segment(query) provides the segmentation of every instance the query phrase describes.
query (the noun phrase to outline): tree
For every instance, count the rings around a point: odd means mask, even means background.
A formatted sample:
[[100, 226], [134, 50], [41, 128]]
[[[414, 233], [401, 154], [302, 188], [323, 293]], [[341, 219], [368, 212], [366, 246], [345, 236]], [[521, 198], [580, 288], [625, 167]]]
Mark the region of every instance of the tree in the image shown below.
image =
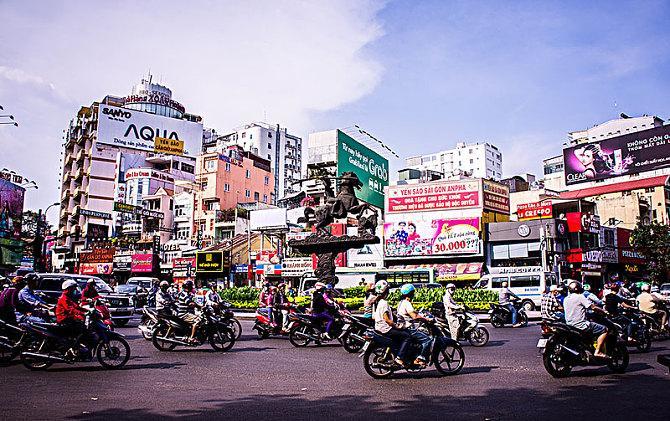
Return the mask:
[[670, 226], [653, 221], [651, 224], [643, 224], [639, 223], [632, 233], [630, 241], [632, 246], [647, 260], [647, 266], [652, 280], [657, 283], [661, 283], [666, 281], [670, 267]]

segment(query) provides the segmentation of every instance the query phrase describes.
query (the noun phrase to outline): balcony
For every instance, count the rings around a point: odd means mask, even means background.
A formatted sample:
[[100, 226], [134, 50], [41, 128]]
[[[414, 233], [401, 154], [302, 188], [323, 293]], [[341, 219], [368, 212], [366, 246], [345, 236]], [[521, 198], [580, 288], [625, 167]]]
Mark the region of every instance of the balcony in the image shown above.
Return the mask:
[[64, 189], [61, 195], [61, 202], [62, 202], [67, 199], [71, 196], [71, 191], [68, 189]]

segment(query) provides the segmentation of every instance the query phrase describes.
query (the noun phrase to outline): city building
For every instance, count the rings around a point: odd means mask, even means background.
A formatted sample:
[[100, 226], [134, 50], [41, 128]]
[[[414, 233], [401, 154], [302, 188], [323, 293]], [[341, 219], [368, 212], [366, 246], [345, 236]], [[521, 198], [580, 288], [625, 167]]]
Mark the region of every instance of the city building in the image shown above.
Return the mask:
[[485, 178], [499, 180], [502, 178], [502, 153], [496, 146], [489, 143], [479, 143], [469, 144], [465, 142], [459, 142], [454, 149], [443, 150], [439, 152], [411, 157], [406, 159], [406, 168], [420, 170], [429, 170], [441, 173], [447, 178], [452, 175], [462, 175], [475, 178]]
[[[155, 194], [159, 188], [167, 188], [178, 180], [194, 181], [195, 157], [202, 150], [203, 130], [199, 117], [186, 113], [184, 106], [175, 101], [169, 88], [152, 82], [150, 78], [141, 80], [127, 97], [106, 96], [103, 100], [81, 108], [70, 123], [65, 140], [61, 184], [61, 205], [59, 223], [59, 241], [77, 253], [93, 241], [123, 234], [124, 230], [132, 230], [124, 226], [128, 221], [125, 214], [136, 215], [142, 213], [142, 196]], [[127, 195], [126, 174], [134, 174], [135, 169], [141, 173], [134, 177]]]
[[222, 149], [228, 146], [237, 145], [257, 156], [270, 161], [272, 171], [275, 176], [273, 187], [275, 193], [270, 204], [275, 204], [277, 200], [300, 191], [300, 187], [295, 182], [301, 179], [303, 168], [303, 146], [301, 138], [288, 133], [287, 128], [282, 128], [278, 125], [272, 125], [260, 122], [255, 122], [235, 129], [231, 133], [221, 136], [214, 136], [206, 149], [208, 152], [212, 149]]
[[193, 210], [194, 223], [199, 243], [213, 244], [223, 239], [230, 238], [240, 229], [236, 227], [238, 222], [237, 214], [238, 204], [253, 203], [271, 204], [274, 200], [274, 193], [275, 179], [271, 170], [270, 161], [245, 150], [240, 146], [235, 145], [201, 154], [197, 159], [195, 202]]
[[564, 167], [563, 155], [551, 157], [543, 160], [543, 169], [544, 175], [543, 180], [543, 184], [546, 189], [559, 192], [567, 190], [566, 189]]
[[409, 184], [417, 184], [427, 182], [436, 181], [445, 178], [443, 173], [431, 170], [423, 170], [411, 169], [407, 168], [398, 171], [398, 178], [397, 183], [398, 185]]

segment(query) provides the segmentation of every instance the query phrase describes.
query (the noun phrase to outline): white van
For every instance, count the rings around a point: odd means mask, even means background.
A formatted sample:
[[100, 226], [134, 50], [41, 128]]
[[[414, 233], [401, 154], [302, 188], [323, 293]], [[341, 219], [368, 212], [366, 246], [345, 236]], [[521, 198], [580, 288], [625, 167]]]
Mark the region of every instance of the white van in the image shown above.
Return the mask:
[[529, 311], [540, 308], [542, 295], [548, 286], [559, 284], [559, 278], [555, 273], [543, 270], [540, 266], [529, 266], [527, 267], [496, 267], [490, 268], [489, 274], [483, 275], [481, 279], [475, 284], [475, 288], [482, 288], [497, 291], [499, 291], [503, 282], [508, 282], [508, 286], [512, 292], [521, 298], [527, 311]]

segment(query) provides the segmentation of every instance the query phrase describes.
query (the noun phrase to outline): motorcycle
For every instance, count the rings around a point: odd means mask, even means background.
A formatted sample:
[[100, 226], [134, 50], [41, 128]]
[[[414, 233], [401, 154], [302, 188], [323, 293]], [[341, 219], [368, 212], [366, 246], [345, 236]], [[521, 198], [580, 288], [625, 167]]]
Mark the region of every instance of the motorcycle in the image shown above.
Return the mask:
[[641, 312], [637, 310], [624, 310], [623, 314], [626, 318], [633, 325], [632, 336], [633, 340], [629, 341], [627, 337], [627, 325], [620, 323], [622, 328], [619, 333], [620, 335], [620, 339], [626, 343], [628, 347], [636, 347], [640, 352], [647, 353], [651, 348], [652, 340], [651, 335], [642, 320]]
[[[487, 329], [479, 323], [479, 319], [475, 314], [469, 311], [465, 306], [464, 309], [456, 314], [459, 321], [458, 337], [458, 341], [463, 341], [467, 340], [472, 346], [479, 347], [485, 346], [489, 340], [489, 333]], [[443, 302], [435, 302], [431, 308], [431, 311], [435, 318], [436, 327], [442, 331], [443, 335], [451, 337], [449, 326], [446, 317]]]
[[[256, 330], [259, 339], [266, 339], [271, 336], [283, 336], [288, 335], [289, 329], [284, 329], [282, 324], [273, 323], [270, 321], [269, 308], [263, 307], [259, 307], [256, 311], [256, 318], [252, 330]], [[304, 311], [302, 308], [294, 305], [289, 305], [285, 308], [289, 313], [283, 316], [289, 318], [289, 315]], [[288, 326], [288, 319], [287, 324]]]
[[298, 313], [289, 314], [289, 340], [294, 347], [305, 347], [312, 343], [319, 345], [325, 342], [329, 342], [337, 338], [338, 341], [342, 342], [342, 330], [344, 326], [344, 316], [349, 315], [349, 311], [340, 306], [337, 316], [331, 327], [330, 333], [331, 339], [325, 337], [325, 332], [322, 321], [308, 314]]
[[201, 313], [202, 320], [197, 329], [193, 341], [188, 340], [191, 333], [191, 325], [186, 323], [177, 316], [165, 314], [159, 316], [152, 333], [152, 343], [157, 350], [164, 351], [171, 351], [178, 345], [190, 347], [198, 347], [208, 342], [215, 351], [229, 351], [233, 346], [236, 339], [231, 320], [225, 318], [221, 318], [215, 315], [213, 309], [209, 306], [205, 306]]
[[27, 333], [25, 329], [19, 325], [14, 325], [0, 319], [0, 364], [6, 364], [10, 362], [19, 355], [24, 344], [26, 343]]
[[153, 329], [158, 321], [158, 311], [154, 308], [149, 307], [145, 306], [143, 309], [143, 314], [139, 324], [138, 325], [138, 330], [145, 340], [152, 340]]
[[343, 326], [341, 335], [343, 348], [348, 352], [352, 353], [356, 353], [360, 352], [366, 342], [364, 335], [366, 331], [374, 327], [374, 321], [372, 318], [348, 314], [343, 316], [345, 324]]
[[[512, 324], [512, 312], [508, 309], [506, 305], [502, 305], [495, 303], [491, 303], [489, 312], [491, 325], [496, 328], [504, 327], [505, 324]], [[521, 300], [513, 300], [511, 303], [517, 311], [517, 322], [521, 324], [524, 328], [528, 323], [528, 316]]]
[[670, 335], [670, 331], [663, 329], [663, 328], [658, 320], [648, 313], [641, 312], [639, 313], [641, 321], [645, 329], [648, 333], [651, 339], [656, 341], [668, 339]]
[[232, 304], [228, 302], [221, 302], [218, 306], [214, 308], [215, 313], [220, 317], [222, 321], [226, 321], [229, 322], [234, 334], [235, 340], [239, 340], [241, 336], [242, 330], [241, 323], [234, 317], [234, 313], [232, 310]]
[[63, 326], [53, 323], [29, 322], [24, 325], [28, 336], [27, 341], [20, 354], [22, 365], [31, 370], [45, 370], [55, 363], [64, 363], [73, 364], [79, 362], [90, 362], [95, 357], [100, 365], [107, 369], [118, 369], [124, 367], [130, 357], [130, 347], [124, 336], [112, 330], [110, 326], [104, 323], [103, 316], [96, 307], [84, 306], [87, 310], [84, 324], [86, 331], [84, 336], [88, 337], [87, 346], [77, 343], [73, 343], [73, 339], [63, 335]]
[[543, 321], [541, 325], [542, 335], [537, 344], [543, 355], [543, 363], [546, 370], [552, 377], [559, 378], [567, 377], [574, 366], [608, 366], [614, 373], [624, 373], [629, 363], [629, 354], [625, 342], [618, 337], [621, 327], [611, 321], [613, 332], [609, 331], [604, 346], [604, 351], [610, 358], [600, 358], [594, 356], [595, 348], [595, 339], [591, 333], [585, 332], [561, 322], [549, 321]]
[[[462, 370], [465, 360], [465, 354], [461, 346], [458, 342], [443, 334], [442, 330], [437, 327], [435, 323], [428, 322], [421, 329], [427, 330], [433, 339], [428, 365], [422, 366], [411, 364], [404, 366], [397, 364], [395, 360], [399, 345], [390, 339], [372, 330], [366, 331], [365, 336], [366, 342], [360, 355], [363, 359], [364, 368], [367, 374], [376, 379], [388, 378], [396, 372], [401, 370], [412, 371], [420, 371], [433, 364], [441, 375], [455, 375]], [[414, 361], [420, 353], [421, 349], [419, 343], [411, 342], [406, 355], [406, 361]]]

